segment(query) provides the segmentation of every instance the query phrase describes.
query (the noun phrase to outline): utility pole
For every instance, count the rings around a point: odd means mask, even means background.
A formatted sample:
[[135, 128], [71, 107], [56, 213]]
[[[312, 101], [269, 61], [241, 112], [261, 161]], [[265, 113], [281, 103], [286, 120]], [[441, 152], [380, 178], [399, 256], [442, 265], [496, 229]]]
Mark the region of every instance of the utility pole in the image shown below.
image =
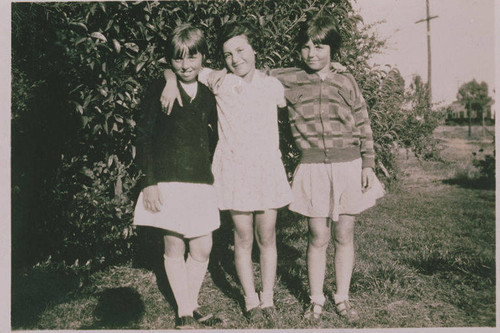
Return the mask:
[[416, 21], [415, 24], [417, 24], [426, 21], [427, 29], [427, 40], [428, 62], [428, 78], [427, 76], [428, 81], [429, 97], [429, 103], [432, 103], [432, 95], [431, 74], [431, 45], [430, 24], [430, 20], [438, 17], [437, 15], [431, 17], [430, 15], [429, 0], [426, 0], [426, 18]]

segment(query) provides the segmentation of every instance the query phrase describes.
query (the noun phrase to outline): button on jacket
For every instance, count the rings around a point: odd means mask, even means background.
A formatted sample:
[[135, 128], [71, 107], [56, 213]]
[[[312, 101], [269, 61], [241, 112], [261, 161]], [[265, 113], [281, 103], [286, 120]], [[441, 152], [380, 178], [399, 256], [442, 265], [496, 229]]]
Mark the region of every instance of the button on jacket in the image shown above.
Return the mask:
[[213, 176], [211, 172], [211, 154], [217, 142], [217, 115], [215, 98], [205, 85], [198, 83], [197, 96], [192, 100], [178, 83], [182, 99], [183, 108], [176, 101], [170, 115], [166, 115], [162, 110], [160, 98], [165, 82], [163, 78], [152, 83], [145, 95], [138, 121], [137, 146], [137, 162], [139, 167], [145, 175], [142, 188], [162, 182], [183, 182], [207, 184], [213, 184]]
[[320, 163], [347, 162], [362, 157], [362, 167], [375, 167], [372, 131], [365, 101], [357, 84], [351, 74], [331, 71], [324, 80], [317, 74], [299, 68], [273, 69], [270, 74], [278, 78], [285, 88], [285, 96], [287, 100], [291, 130], [297, 145], [302, 151], [301, 163]]

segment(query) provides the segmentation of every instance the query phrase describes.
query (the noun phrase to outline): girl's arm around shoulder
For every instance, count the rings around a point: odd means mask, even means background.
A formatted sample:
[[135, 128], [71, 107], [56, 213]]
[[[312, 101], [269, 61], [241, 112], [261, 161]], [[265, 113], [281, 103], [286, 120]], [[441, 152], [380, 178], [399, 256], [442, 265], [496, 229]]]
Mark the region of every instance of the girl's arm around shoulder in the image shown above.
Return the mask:
[[166, 82], [161, 95], [160, 99], [162, 107], [167, 115], [170, 115], [176, 100], [182, 108], [183, 105], [179, 90], [177, 86], [177, 78], [174, 72], [170, 69], [166, 69], [164, 72], [164, 77]]
[[[275, 77], [282, 82], [283, 82], [286, 77], [290, 80], [294, 80], [294, 76], [295, 76], [299, 73], [305, 71], [301, 68], [297, 67], [288, 67], [284, 68], [267, 69], [265, 72], [267, 75]], [[342, 73], [347, 72], [347, 68], [341, 64], [337, 62], [331, 62], [331, 70], [337, 73]]]
[[213, 70], [209, 68], [205, 67], [203, 67], [200, 71], [198, 75], [198, 79], [197, 80], [201, 83], [210, 88], [210, 87], [207, 82], [209, 77]]
[[[176, 75], [171, 69], [166, 69], [164, 72], [164, 76], [166, 83], [162, 92], [160, 100], [161, 100], [162, 107], [166, 110], [166, 114], [169, 115], [171, 111], [176, 100], [182, 108], [183, 105], [182, 100], [177, 84], [178, 82]], [[209, 76], [212, 70], [208, 68], [203, 68], [198, 75], [198, 81], [206, 85]]]
[[293, 75], [299, 71], [300, 71], [300, 68], [292, 67], [288, 67], [286, 68], [282, 68], [268, 69], [266, 72], [267, 75], [274, 77], [280, 81], [281, 83], [288, 75]]
[[225, 68], [221, 70], [216, 70], [207, 68], [203, 68], [200, 72], [198, 76], [198, 81], [204, 84], [212, 90], [212, 92], [216, 93], [226, 77], [227, 73], [227, 71]]

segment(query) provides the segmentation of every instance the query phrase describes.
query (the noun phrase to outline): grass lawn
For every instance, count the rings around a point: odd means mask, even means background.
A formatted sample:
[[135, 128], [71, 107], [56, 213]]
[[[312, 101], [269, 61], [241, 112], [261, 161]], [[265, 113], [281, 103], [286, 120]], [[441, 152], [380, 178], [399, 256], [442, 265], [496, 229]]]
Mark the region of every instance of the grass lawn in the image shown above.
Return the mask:
[[[355, 229], [356, 263], [352, 279], [351, 297], [362, 318], [357, 324], [348, 324], [335, 315], [330, 297], [325, 307], [326, 314], [317, 325], [304, 321], [302, 315], [308, 299], [307, 276], [305, 258], [307, 225], [305, 220], [285, 210], [281, 211], [278, 219], [278, 275], [275, 296], [277, 315], [274, 328], [385, 328], [408, 327], [491, 327], [496, 325], [495, 316], [495, 191], [462, 184], [453, 180], [459, 170], [472, 160], [472, 153], [482, 147], [484, 153], [492, 151], [492, 142], [479, 136], [468, 139], [466, 127], [441, 127], [435, 133], [441, 141], [443, 161], [417, 161], [410, 153], [409, 160], [402, 152], [400, 160], [405, 176], [400, 186], [379, 200], [379, 205], [359, 215]], [[161, 247], [155, 246], [141, 260], [95, 273], [85, 285], [80, 287], [69, 278], [54, 277], [42, 270], [12, 279], [12, 329], [174, 329], [175, 304], [162, 267]], [[224, 225], [215, 236], [213, 256], [200, 297], [200, 303], [210, 306], [224, 322], [216, 328], [233, 329], [250, 328], [242, 316], [242, 298], [234, 267], [231, 243], [230, 221], [225, 220]], [[333, 248], [330, 244], [325, 291], [328, 298], [334, 291]]]

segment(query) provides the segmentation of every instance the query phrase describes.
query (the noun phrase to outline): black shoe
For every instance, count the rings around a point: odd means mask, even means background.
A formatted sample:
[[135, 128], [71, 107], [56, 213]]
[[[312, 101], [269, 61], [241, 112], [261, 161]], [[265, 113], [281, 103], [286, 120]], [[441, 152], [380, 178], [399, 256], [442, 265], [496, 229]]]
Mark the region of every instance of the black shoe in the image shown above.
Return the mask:
[[214, 326], [223, 322], [220, 318], [215, 317], [212, 312], [207, 311], [200, 307], [193, 311], [193, 316], [196, 321], [201, 324], [205, 326]]
[[263, 315], [262, 310], [259, 306], [256, 307], [249, 310], [245, 311], [244, 315], [249, 323], [252, 324], [261, 324], [265, 322], [265, 319]]
[[191, 316], [183, 316], [179, 318], [178, 317], [177, 323], [175, 328], [181, 330], [191, 330], [199, 328], [199, 326], [196, 320]]

